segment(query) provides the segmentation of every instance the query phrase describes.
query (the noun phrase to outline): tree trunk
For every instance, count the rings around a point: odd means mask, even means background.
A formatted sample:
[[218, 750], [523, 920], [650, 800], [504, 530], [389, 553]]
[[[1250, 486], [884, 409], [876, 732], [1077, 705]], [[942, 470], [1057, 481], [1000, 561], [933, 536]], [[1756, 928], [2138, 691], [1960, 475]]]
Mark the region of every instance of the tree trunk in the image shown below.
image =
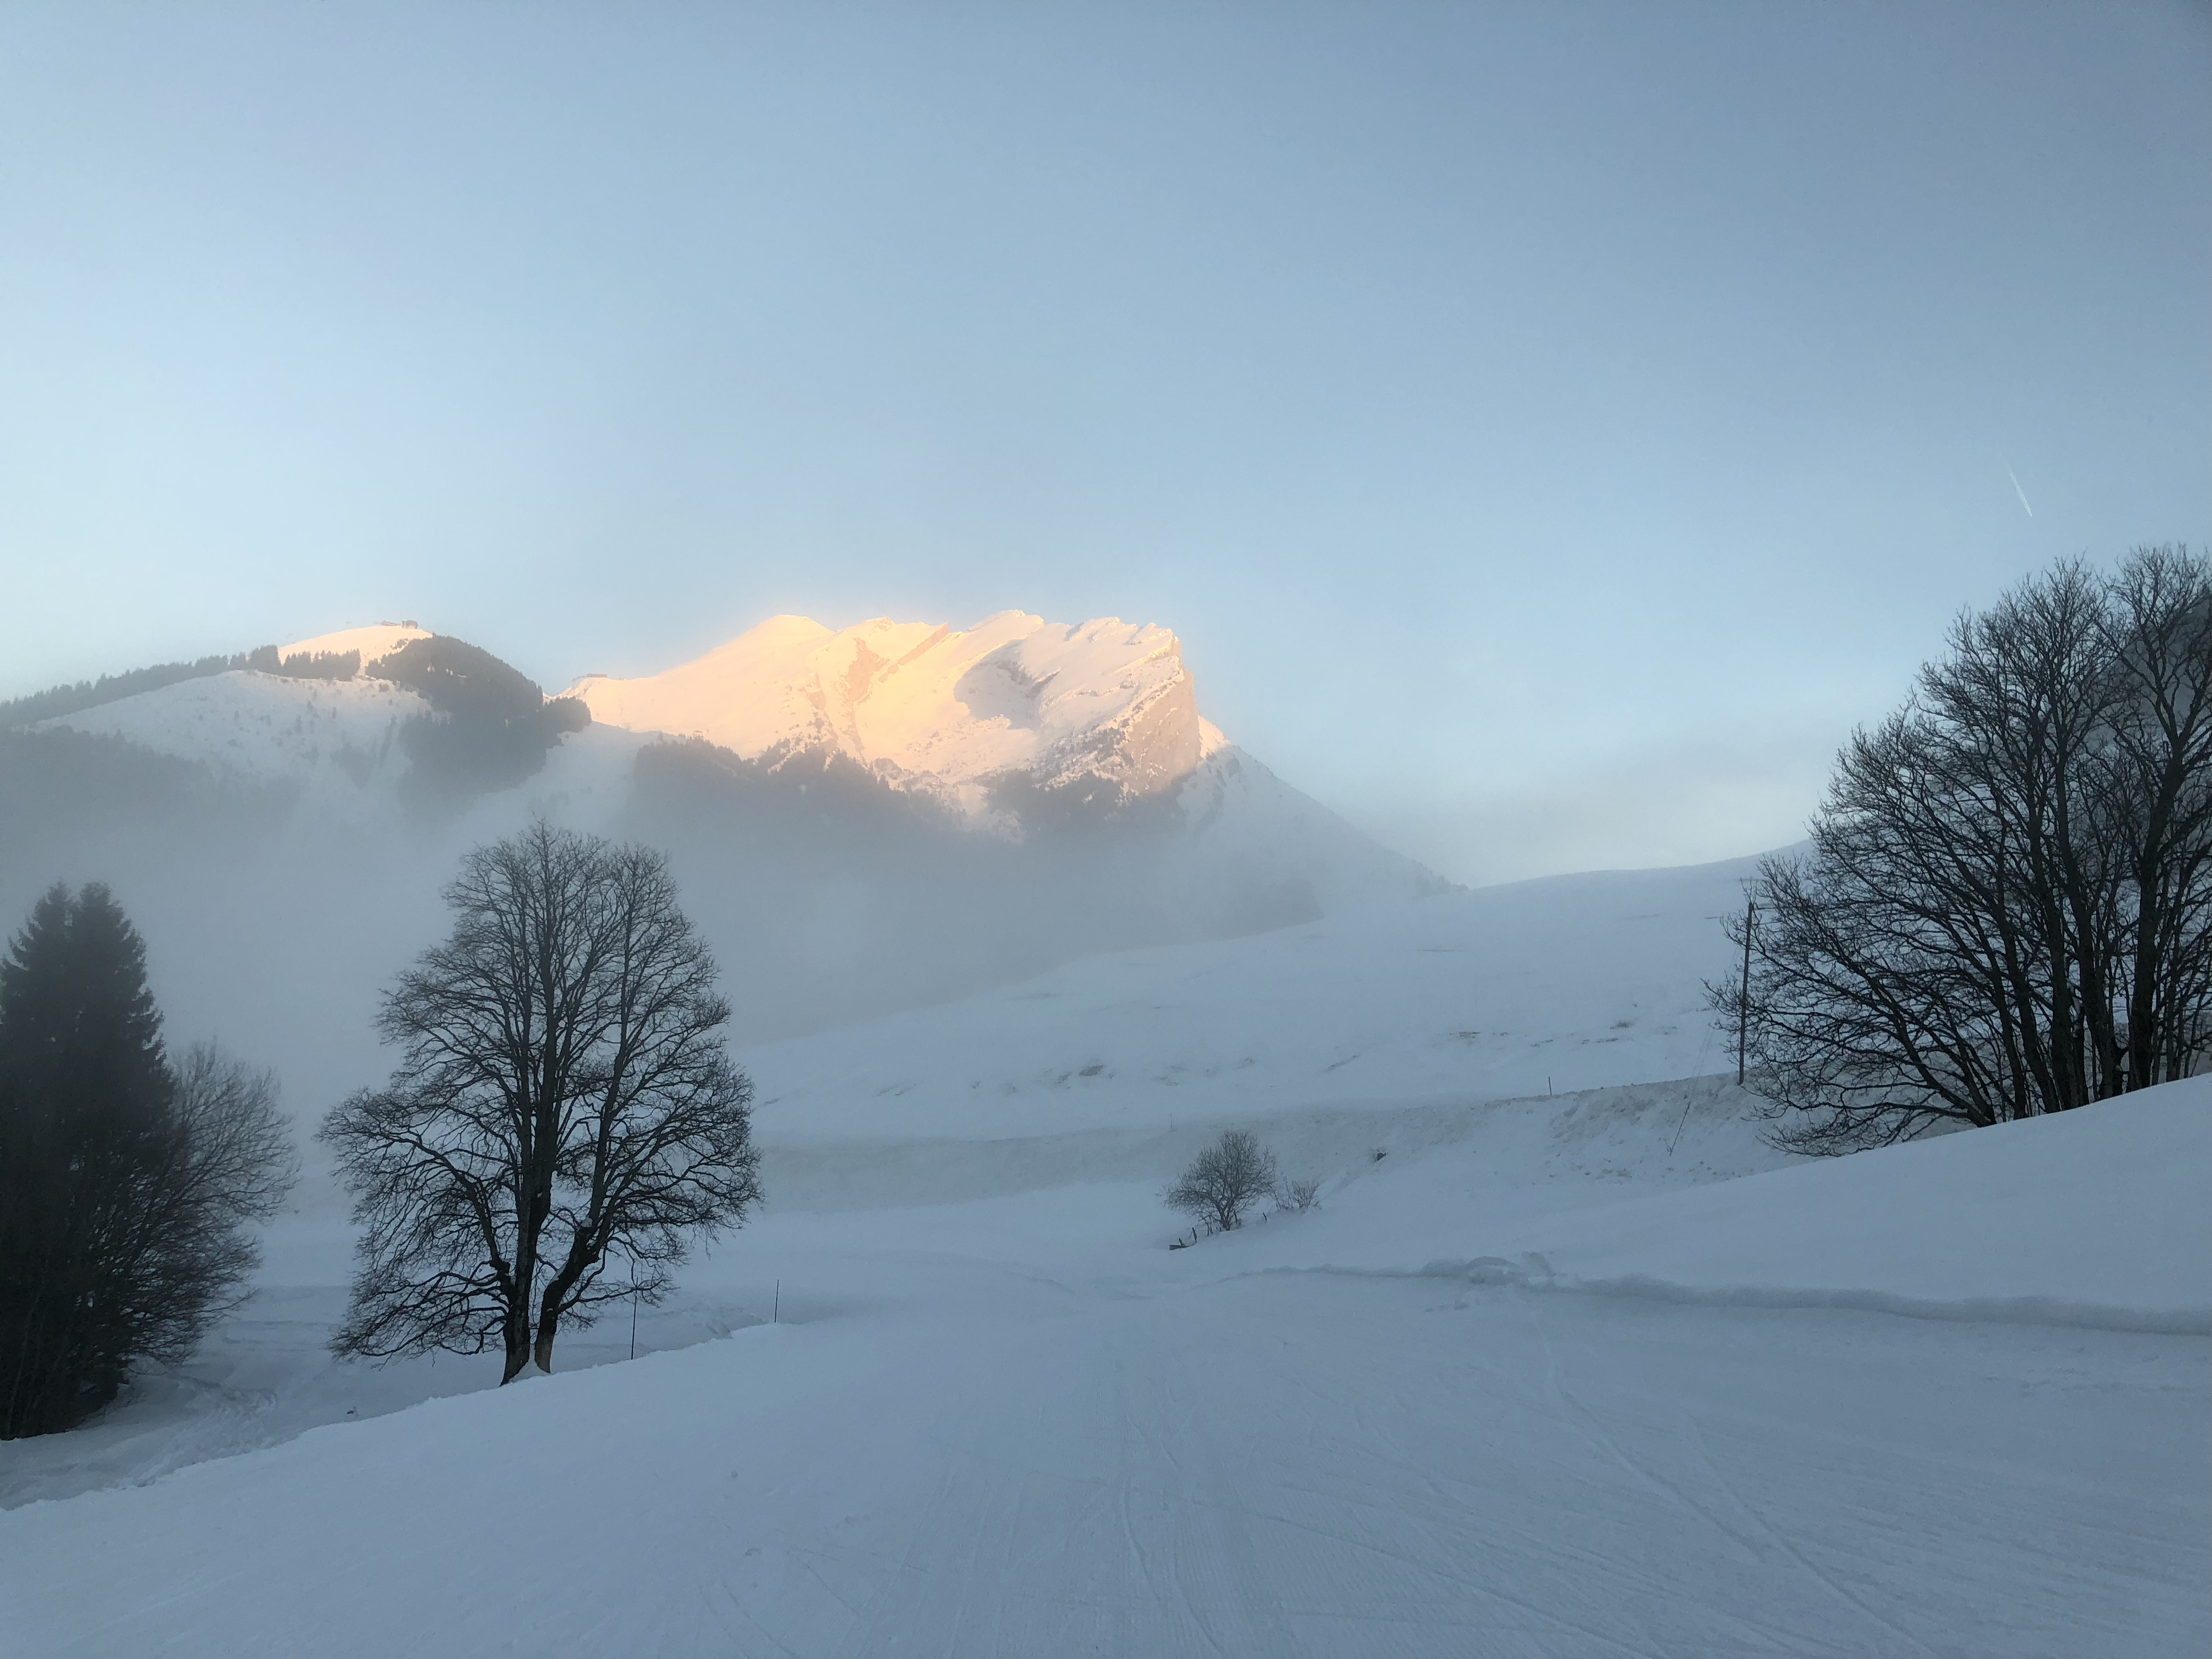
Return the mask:
[[534, 1360], [539, 1370], [548, 1373], [551, 1372], [551, 1357], [557, 1328], [558, 1316], [557, 1313], [547, 1313], [541, 1319], [537, 1334], [534, 1349]]
[[505, 1360], [501, 1385], [510, 1382], [521, 1373], [532, 1359], [532, 1335], [526, 1305], [525, 1310], [508, 1310], [503, 1322]]

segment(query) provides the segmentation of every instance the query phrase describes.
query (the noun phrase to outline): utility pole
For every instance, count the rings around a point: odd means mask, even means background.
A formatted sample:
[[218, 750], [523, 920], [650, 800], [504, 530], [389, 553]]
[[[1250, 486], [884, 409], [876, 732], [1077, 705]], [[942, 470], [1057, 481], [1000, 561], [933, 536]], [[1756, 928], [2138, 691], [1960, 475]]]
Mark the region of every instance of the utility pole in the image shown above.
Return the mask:
[[1743, 962], [1739, 1006], [1738, 1083], [1740, 1088], [1745, 1085], [1747, 1073], [1748, 981], [1751, 957], [1753, 929], [1755, 924], [1756, 900], [1747, 900], [1744, 927]]

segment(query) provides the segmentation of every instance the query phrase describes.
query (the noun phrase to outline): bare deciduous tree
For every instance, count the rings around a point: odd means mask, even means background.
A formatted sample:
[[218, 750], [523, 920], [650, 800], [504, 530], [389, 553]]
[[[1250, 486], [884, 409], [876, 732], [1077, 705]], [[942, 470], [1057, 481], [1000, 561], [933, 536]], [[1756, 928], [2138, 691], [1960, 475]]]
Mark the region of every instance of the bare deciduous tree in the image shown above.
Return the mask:
[[1216, 1143], [1202, 1150], [1164, 1196], [1169, 1206], [1199, 1217], [1221, 1231], [1235, 1230], [1249, 1207], [1273, 1193], [1278, 1182], [1274, 1157], [1247, 1130], [1226, 1130]]
[[2110, 578], [2065, 563], [1955, 624], [1946, 658], [1924, 668], [1908, 705], [1844, 747], [1806, 854], [1765, 860], [1750, 884], [1755, 914], [1728, 928], [1751, 963], [1745, 979], [1708, 988], [1723, 1023], [1747, 1034], [1755, 1085], [1773, 1103], [1781, 1139], [1810, 1152], [1838, 1152], [1905, 1139], [1941, 1122], [1983, 1125], [2071, 1108], [2192, 1073], [2212, 1049], [2212, 565], [2181, 549], [2140, 549]]
[[244, 1301], [246, 1280], [260, 1262], [259, 1243], [245, 1225], [275, 1215], [297, 1179], [299, 1160], [278, 1103], [276, 1074], [240, 1061], [213, 1043], [196, 1043], [175, 1068], [171, 1126], [160, 1161], [137, 1200], [133, 1239], [155, 1285], [149, 1297], [159, 1308], [149, 1322], [148, 1353], [171, 1362], [184, 1359], [213, 1319]]
[[[563, 1323], [588, 1324], [601, 1304], [627, 1297], [658, 1302], [693, 1237], [738, 1224], [758, 1196], [749, 1080], [728, 1059], [721, 1033], [728, 1018], [711, 955], [679, 908], [661, 855], [540, 823], [469, 855], [447, 896], [455, 927], [388, 992], [378, 1024], [404, 1058], [386, 1089], [358, 1094], [331, 1115], [321, 1133], [335, 1150], [366, 1231], [350, 1310], [333, 1347], [370, 1358], [440, 1349], [473, 1353], [500, 1346], [508, 1382], [532, 1363], [547, 1370]], [[611, 1255], [641, 1272], [617, 1281], [604, 1273]]]
[[1286, 1180], [1279, 1186], [1275, 1194], [1278, 1203], [1285, 1209], [1303, 1213], [1314, 1208], [1317, 1203], [1322, 1183], [1319, 1179]]

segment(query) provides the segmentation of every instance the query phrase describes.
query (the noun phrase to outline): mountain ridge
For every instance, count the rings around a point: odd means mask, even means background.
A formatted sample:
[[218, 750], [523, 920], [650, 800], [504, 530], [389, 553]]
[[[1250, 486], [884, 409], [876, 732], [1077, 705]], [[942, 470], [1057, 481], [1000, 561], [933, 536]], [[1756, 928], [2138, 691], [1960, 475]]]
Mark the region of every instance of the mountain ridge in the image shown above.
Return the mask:
[[879, 617], [836, 630], [802, 616], [775, 616], [697, 658], [642, 677], [586, 676], [552, 696], [489, 652], [408, 621], [345, 628], [229, 657], [127, 673], [20, 700], [9, 708], [45, 716], [17, 724], [110, 738], [259, 786], [280, 785], [321, 816], [382, 817], [482, 799], [526, 782], [559, 799], [595, 799], [600, 819], [630, 794], [640, 754], [662, 744], [702, 743], [729, 759], [708, 769], [804, 792], [830, 768], [850, 804], [854, 789], [894, 791], [969, 830], [1013, 841], [1086, 830], [1178, 837], [1200, 850], [1206, 865], [1234, 867], [1238, 912], [1295, 920], [1347, 903], [1447, 890], [1452, 885], [1290, 787], [1203, 716], [1179, 638], [1168, 628], [1105, 617], [1067, 624], [1006, 610], [967, 628]]
[[[0, 851], [0, 886], [33, 891], [71, 872], [84, 879], [175, 862], [158, 823], [191, 823], [201, 860], [251, 864], [245, 848], [312, 841], [412, 860], [507, 834], [532, 814], [670, 850], [696, 902], [732, 942], [754, 933], [814, 965], [796, 979], [760, 968], [751, 988], [763, 1021], [781, 1029], [997, 981], [1090, 950], [1266, 931], [1358, 905], [1450, 890], [1445, 882], [1293, 788], [1203, 718], [1175, 635], [1109, 618], [1066, 625], [1008, 611], [967, 629], [879, 618], [846, 630], [781, 617], [665, 676], [580, 680], [580, 696], [552, 696], [486, 650], [405, 622], [345, 629], [161, 672], [149, 690], [137, 673], [69, 690], [69, 712], [0, 729], [0, 804], [17, 831]], [[624, 725], [592, 718], [592, 700]]]
[[1170, 629], [1109, 617], [1060, 625], [1024, 611], [1006, 610], [965, 628], [879, 617], [837, 630], [798, 615], [774, 617], [699, 657], [658, 673], [626, 678], [586, 675], [568, 690], [603, 724], [708, 740], [749, 761], [829, 749], [897, 784], [941, 799], [972, 820], [1011, 828], [1004, 792], [1073, 792], [1110, 807], [1167, 793], [1197, 769], [1206, 747], [1193, 680]]

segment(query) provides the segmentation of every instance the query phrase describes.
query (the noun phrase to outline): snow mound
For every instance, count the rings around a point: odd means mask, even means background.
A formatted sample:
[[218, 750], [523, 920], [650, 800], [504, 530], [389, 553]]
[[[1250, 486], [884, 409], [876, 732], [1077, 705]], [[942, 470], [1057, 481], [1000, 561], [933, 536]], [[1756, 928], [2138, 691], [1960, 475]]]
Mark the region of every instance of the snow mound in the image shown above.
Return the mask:
[[1497, 1201], [1495, 1172], [1479, 1163], [1486, 1146], [1475, 1140], [1413, 1170], [1376, 1174], [1327, 1212], [1222, 1241], [1224, 1261], [1463, 1277], [1475, 1282], [1759, 1305], [1854, 1307], [1937, 1317], [2077, 1324], [2173, 1333], [2212, 1334], [2212, 1077], [2174, 1084], [2070, 1112], [1830, 1159], [1816, 1159], [1680, 1190], [1652, 1192], [1656, 1148], [1633, 1152], [1616, 1201], [1554, 1205], [1540, 1214]]

